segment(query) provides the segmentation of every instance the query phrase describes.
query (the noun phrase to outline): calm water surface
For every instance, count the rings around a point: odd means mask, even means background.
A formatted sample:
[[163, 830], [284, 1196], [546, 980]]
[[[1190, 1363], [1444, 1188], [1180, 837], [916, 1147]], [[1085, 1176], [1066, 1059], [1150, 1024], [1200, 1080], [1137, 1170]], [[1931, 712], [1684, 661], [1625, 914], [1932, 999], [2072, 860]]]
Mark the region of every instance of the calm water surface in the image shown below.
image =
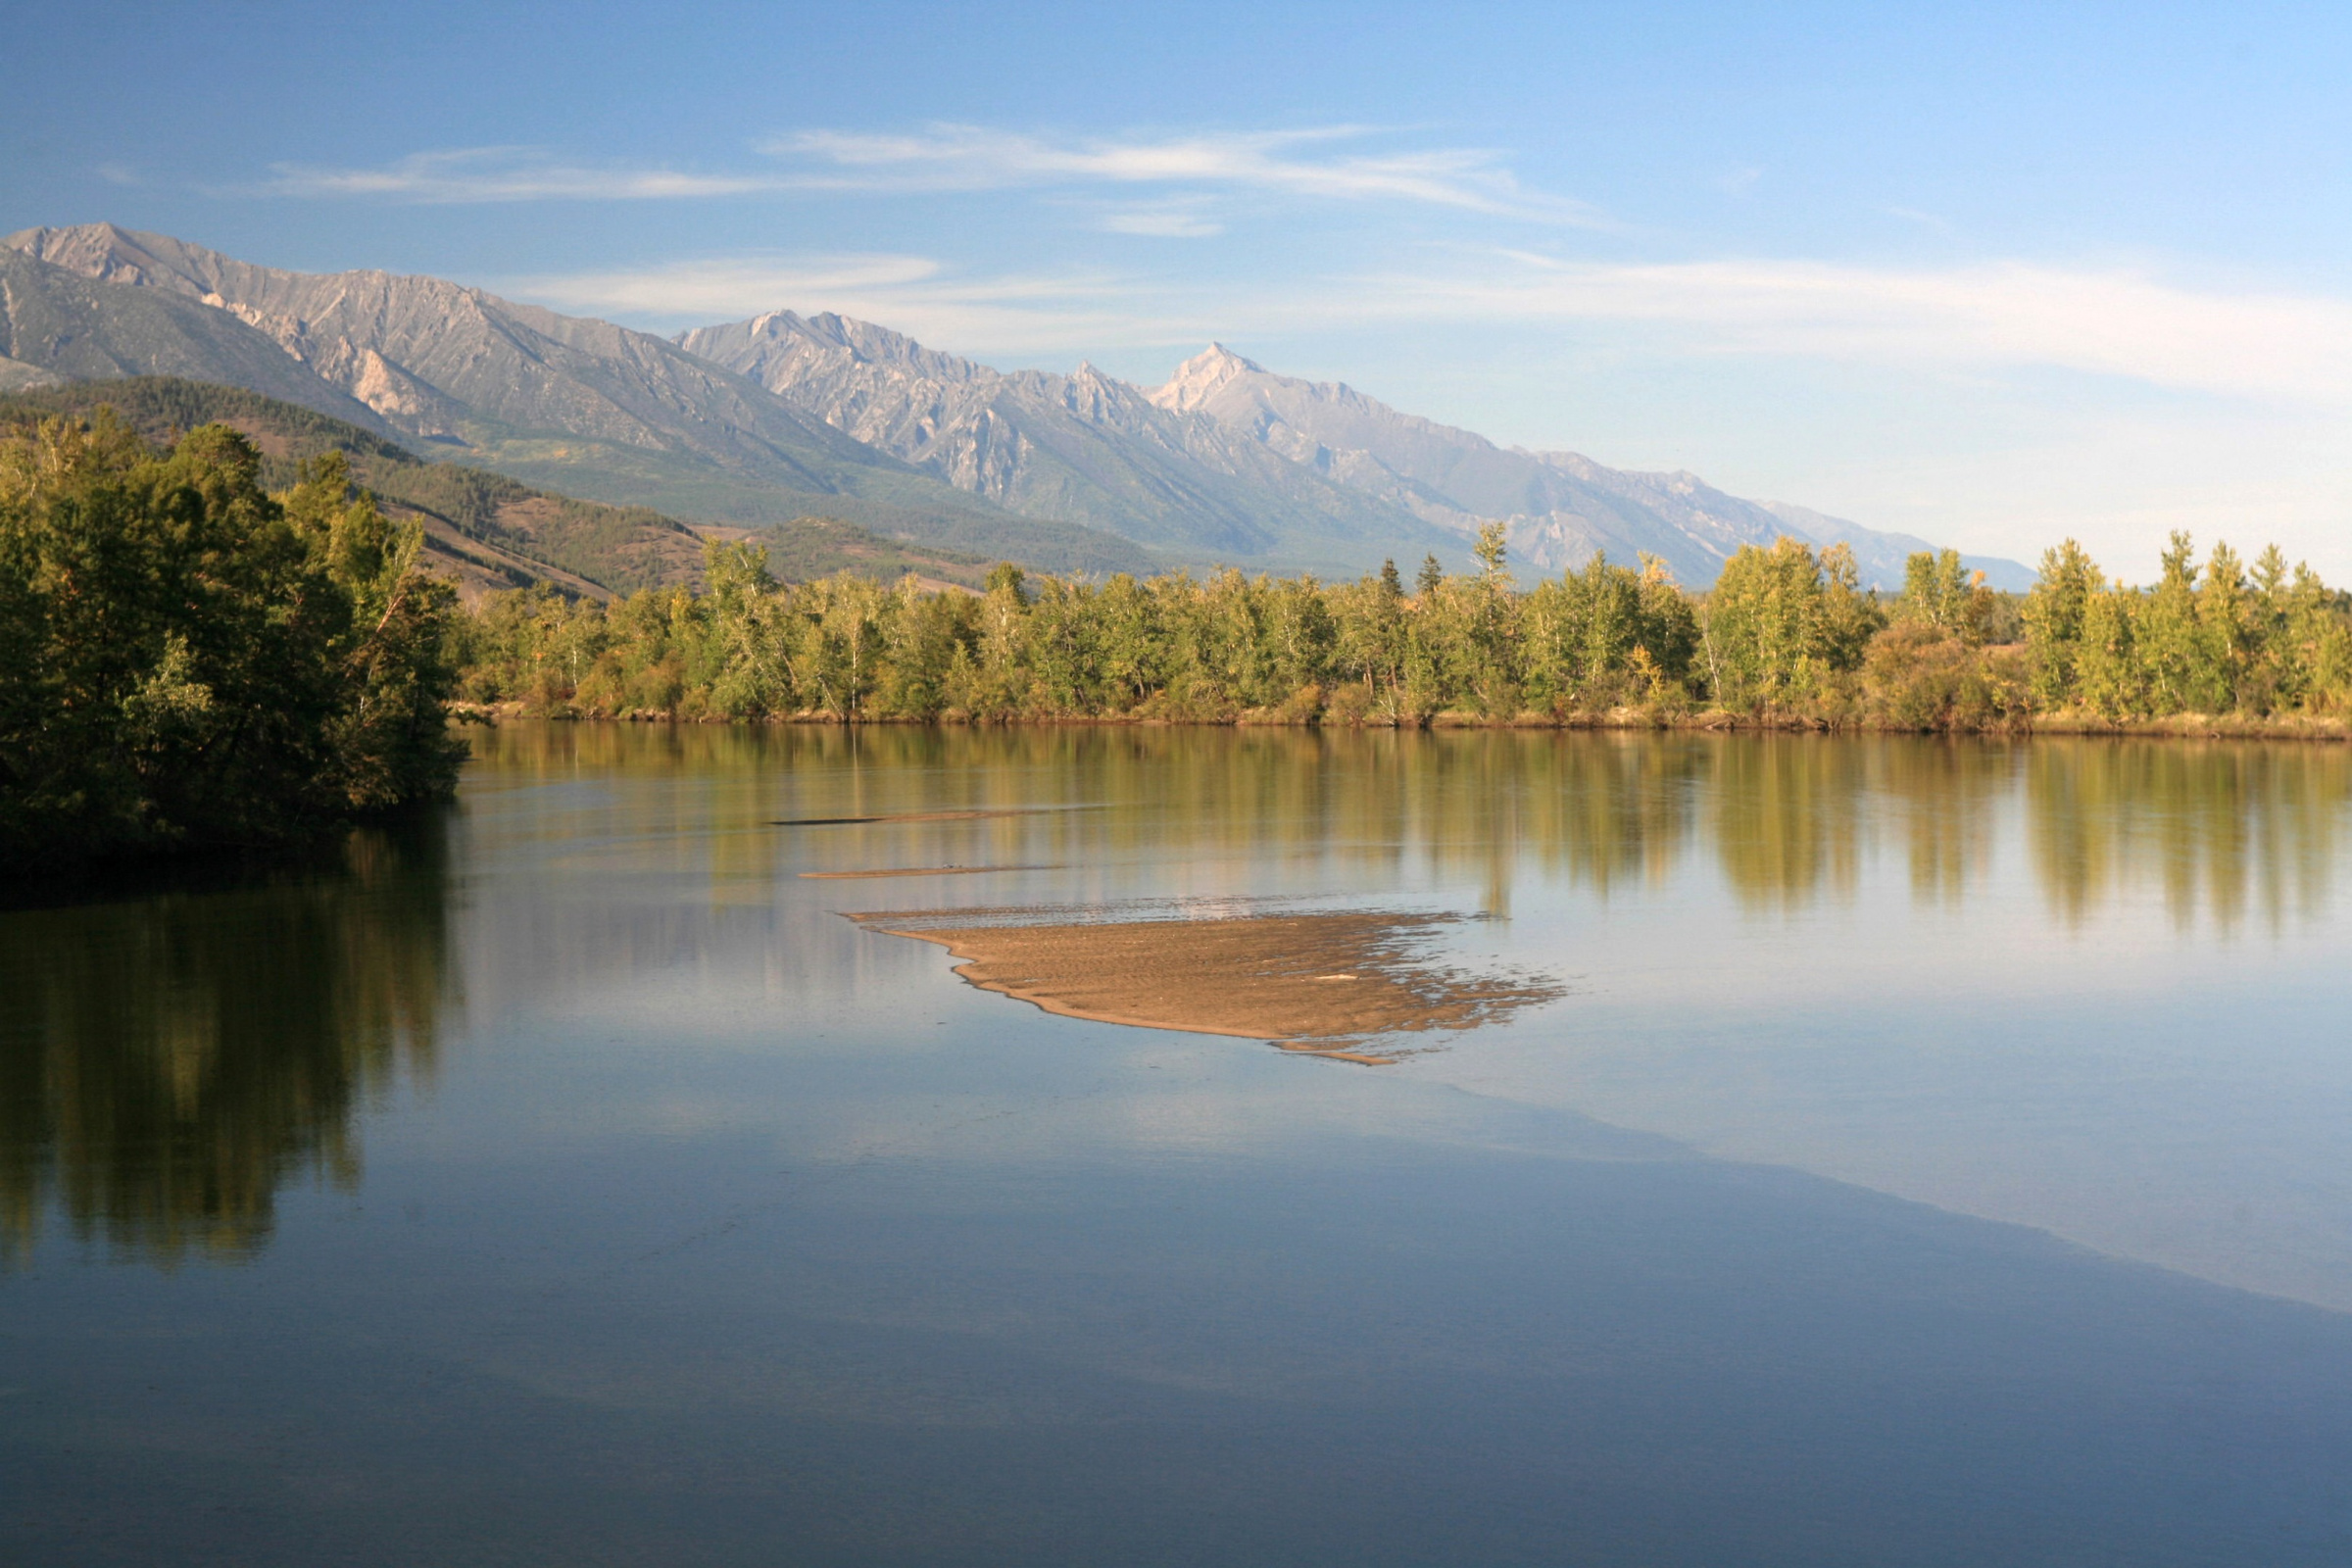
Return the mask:
[[[2351, 753], [2246, 745], [1038, 729], [1005, 733], [513, 725], [482, 737], [458, 808], [400, 833], [359, 835], [334, 866], [0, 912], [0, 1560], [73, 1564], [714, 1563], [2342, 1564], [2352, 1560]], [[1208, 914], [1259, 901], [1485, 914], [1445, 930], [1458, 961], [1559, 975], [1563, 999], [1371, 1069], [1247, 1043], [1073, 1021], [963, 986], [941, 949], [857, 929], [841, 910], [1155, 901]], [[778, 819], [1003, 807], [1072, 808], [1024, 816], [801, 828]], [[951, 864], [1043, 866], [988, 876], [811, 881], [798, 872]]]

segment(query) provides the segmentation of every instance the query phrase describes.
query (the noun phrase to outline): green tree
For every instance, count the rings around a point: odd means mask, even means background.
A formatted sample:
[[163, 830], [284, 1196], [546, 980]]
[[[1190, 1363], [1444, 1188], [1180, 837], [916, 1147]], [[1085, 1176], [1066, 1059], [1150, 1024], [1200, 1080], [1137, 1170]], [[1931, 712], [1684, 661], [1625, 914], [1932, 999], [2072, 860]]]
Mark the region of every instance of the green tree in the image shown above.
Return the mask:
[[2044, 553], [2036, 582], [2022, 612], [2036, 697], [2047, 707], [2063, 707], [2076, 698], [2078, 667], [2089, 600], [2106, 589], [2103, 574], [2078, 542], [2071, 538]]
[[1762, 711], [1791, 710], [1828, 694], [1834, 674], [1855, 668], [1881, 618], [1860, 590], [1850, 550], [1835, 545], [1818, 557], [1807, 543], [1784, 536], [1769, 551], [1745, 545], [1729, 560], [1703, 605], [1701, 627], [1707, 676], [1716, 703], [1730, 709]]
[[367, 812], [448, 792], [464, 748], [447, 736], [442, 706], [453, 690], [449, 589], [418, 572], [419, 530], [389, 523], [367, 498], [353, 498], [339, 464], [316, 466], [283, 502], [263, 491], [260, 454], [233, 429], [204, 425], [158, 454], [104, 413], [94, 424], [55, 419], [0, 436], [0, 864], [213, 845], [262, 845], [305, 835]]
[[2136, 612], [2133, 637], [2148, 702], [2159, 713], [2221, 711], [2228, 706], [2225, 678], [2207, 624], [2200, 613], [2191, 540], [2187, 532], [2176, 531], [2162, 556], [2160, 579]]
[[1917, 552], [1906, 559], [1905, 587], [1895, 607], [1894, 619], [1917, 621], [1969, 644], [1983, 643], [1993, 598], [1981, 573], [1965, 568], [1958, 551], [1947, 549], [1940, 552]]
[[2105, 717], [2121, 720], [2146, 711], [2146, 682], [2138, 652], [2139, 596], [2118, 583], [2094, 593], [2085, 600], [2076, 658], [2075, 695], [2081, 705]]

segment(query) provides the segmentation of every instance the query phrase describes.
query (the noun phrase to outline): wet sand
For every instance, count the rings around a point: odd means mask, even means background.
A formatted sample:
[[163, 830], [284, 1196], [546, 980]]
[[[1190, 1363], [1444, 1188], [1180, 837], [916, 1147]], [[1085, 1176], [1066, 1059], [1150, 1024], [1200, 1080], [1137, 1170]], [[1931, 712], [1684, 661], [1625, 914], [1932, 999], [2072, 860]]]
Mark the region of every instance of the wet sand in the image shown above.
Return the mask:
[[1065, 811], [1099, 809], [1096, 806], [1066, 808], [1024, 808], [953, 809], [771, 820], [767, 825], [787, 827], [960, 821], [1057, 813]]
[[797, 874], [804, 879], [838, 880], [1004, 873], [1059, 869], [1054, 865], [949, 866], [858, 869], [831, 871], [805, 871]]
[[1190, 919], [1067, 919], [1071, 911], [1002, 910], [856, 912], [847, 916], [873, 931], [939, 944], [961, 961], [956, 972], [971, 983], [1063, 1015], [1112, 1023], [1265, 1040], [1292, 1051], [1372, 1065], [1391, 1064], [1396, 1053], [1352, 1049], [1378, 1037], [1469, 1029], [1562, 993], [1556, 981], [1520, 975], [1478, 975], [1431, 958], [1424, 951], [1434, 928], [1460, 918], [1444, 913], [1364, 911]]

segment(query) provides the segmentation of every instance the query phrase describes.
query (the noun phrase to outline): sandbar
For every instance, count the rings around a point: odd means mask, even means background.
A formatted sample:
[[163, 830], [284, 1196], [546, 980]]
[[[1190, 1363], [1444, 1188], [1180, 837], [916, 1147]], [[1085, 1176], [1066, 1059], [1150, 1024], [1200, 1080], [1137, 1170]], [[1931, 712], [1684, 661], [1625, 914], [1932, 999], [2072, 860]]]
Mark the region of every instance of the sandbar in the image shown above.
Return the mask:
[[783, 827], [800, 827], [889, 823], [914, 823], [989, 819], [1101, 808], [1096, 807], [1059, 807], [946, 809], [771, 820], [767, 825]]
[[797, 876], [807, 879], [838, 880], [928, 876], [964, 875], [1059, 869], [1054, 865], [949, 866], [904, 867], [800, 872]]
[[1434, 929], [1461, 917], [1421, 911], [1289, 912], [1235, 917], [1108, 919], [1024, 918], [1037, 910], [863, 911], [847, 917], [875, 932], [936, 943], [961, 961], [955, 971], [973, 985], [1032, 1004], [1049, 1012], [1110, 1023], [1263, 1040], [1287, 1050], [1371, 1065], [1391, 1064], [1394, 1053], [1356, 1048], [1381, 1037], [1474, 1028], [1561, 994], [1558, 983], [1536, 975], [1477, 974], [1432, 958], [1425, 951]]

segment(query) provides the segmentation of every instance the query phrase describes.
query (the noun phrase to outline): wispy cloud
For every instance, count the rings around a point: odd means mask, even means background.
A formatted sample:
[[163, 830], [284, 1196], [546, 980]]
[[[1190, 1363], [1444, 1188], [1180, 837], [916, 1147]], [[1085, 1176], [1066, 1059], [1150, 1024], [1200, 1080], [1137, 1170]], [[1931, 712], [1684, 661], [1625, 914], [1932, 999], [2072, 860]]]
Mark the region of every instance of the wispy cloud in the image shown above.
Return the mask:
[[1114, 347], [1187, 341], [1207, 334], [1201, 318], [1168, 309], [1117, 278], [1091, 273], [966, 275], [923, 256], [874, 254], [838, 256], [751, 255], [701, 259], [639, 269], [502, 279], [501, 289], [555, 308], [676, 324], [745, 318], [783, 308], [807, 314], [830, 311], [882, 324], [934, 345], [973, 351], [1083, 355]]
[[1213, 237], [1224, 232], [1225, 224], [1206, 215], [1197, 203], [1173, 202], [1112, 208], [1102, 214], [1095, 226], [1108, 232], [1156, 237], [1191, 238]]
[[1780, 259], [1594, 265], [1521, 251], [1468, 256], [1431, 270], [1338, 273], [1277, 284], [1064, 270], [976, 276], [917, 255], [736, 256], [625, 270], [514, 279], [507, 286], [554, 307], [681, 322], [749, 316], [772, 309], [839, 310], [963, 352], [1074, 353], [1399, 323], [1629, 328], [1666, 336], [1654, 353], [1867, 362], [1914, 374], [1981, 377], [2041, 368], [2113, 377], [2173, 390], [2323, 408], [2352, 408], [2352, 301], [2322, 296], [2196, 291], [2136, 270], [2005, 263], [1944, 270], [1895, 270]]
[[[789, 192], [912, 194], [1004, 189], [1154, 188], [1170, 192], [1251, 191], [1337, 202], [1423, 205], [1511, 219], [1596, 228], [1616, 226], [1589, 204], [1525, 188], [1495, 151], [1478, 149], [1365, 150], [1379, 133], [1361, 126], [1068, 140], [945, 123], [913, 134], [872, 134], [821, 129], [797, 132], [759, 145], [767, 167], [708, 171], [565, 160], [541, 147], [502, 146], [426, 151], [372, 169], [279, 163], [250, 193], [288, 197], [369, 198], [429, 204], [710, 199]], [[1193, 238], [1221, 230], [1211, 220], [1145, 206], [1112, 215], [1102, 225], [1123, 232]]]
[[1397, 201], [1592, 227], [1613, 226], [1604, 214], [1582, 202], [1526, 189], [1492, 149], [1443, 148], [1390, 153], [1316, 151], [1362, 143], [1377, 133], [1367, 126], [1338, 125], [1281, 131], [1200, 133], [1155, 137], [1056, 139], [970, 125], [936, 124], [917, 134], [876, 134], [824, 130], [802, 131], [770, 140], [761, 151], [811, 170], [809, 183], [843, 190], [940, 191], [1096, 184], [1247, 188], [1342, 201]]
[[456, 204], [559, 200], [612, 201], [703, 199], [761, 193], [789, 188], [796, 182], [769, 172], [698, 172], [660, 168], [585, 165], [561, 161], [542, 149], [523, 147], [484, 147], [419, 153], [377, 169], [333, 169], [294, 164], [273, 165], [271, 177], [254, 188], [261, 194], [299, 197], [371, 197], [430, 204]]
[[2352, 406], [2352, 301], [2325, 296], [2201, 292], [2169, 284], [2143, 271], [2009, 263], [1946, 270], [1886, 270], [1799, 261], [1716, 261], [1641, 265], [1592, 265], [1512, 252], [1498, 268], [1473, 273], [1367, 276], [1354, 281], [1347, 309], [1427, 319], [1465, 318], [1503, 321], [1621, 321], [1686, 328], [1709, 351], [1873, 360], [1918, 370], [2031, 366], [2124, 377], [2174, 390]]
[[1140, 211], [1106, 215], [1099, 224], [1104, 231], [1145, 236], [1190, 238], [1210, 237], [1223, 233], [1223, 224], [1186, 213]]
[[942, 273], [941, 264], [927, 257], [888, 254], [707, 258], [640, 269], [523, 277], [503, 286], [553, 305], [638, 315], [682, 316], [751, 315], [821, 297], [898, 289], [934, 280]]

